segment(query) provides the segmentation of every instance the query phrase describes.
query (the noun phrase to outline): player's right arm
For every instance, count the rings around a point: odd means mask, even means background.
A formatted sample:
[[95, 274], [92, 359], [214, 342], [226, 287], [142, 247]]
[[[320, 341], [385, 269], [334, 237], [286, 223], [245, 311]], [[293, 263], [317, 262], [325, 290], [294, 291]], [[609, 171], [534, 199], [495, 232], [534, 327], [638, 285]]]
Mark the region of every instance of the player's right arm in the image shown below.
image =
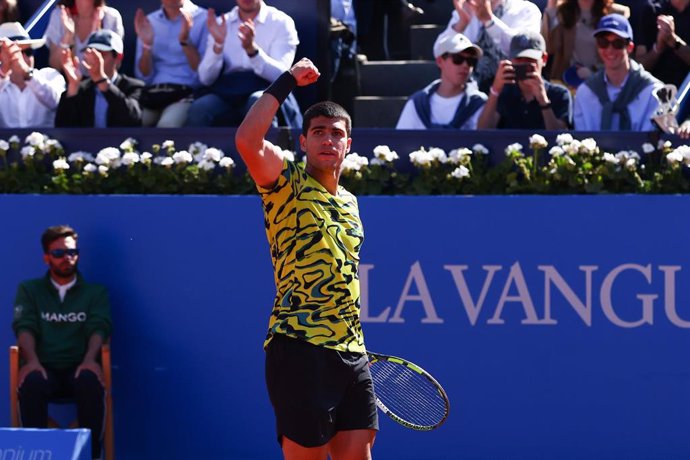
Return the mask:
[[[282, 170], [283, 164], [281, 149], [264, 139], [281, 103], [274, 95], [267, 90], [251, 108], [238, 128], [235, 137], [236, 147], [247, 167], [249, 173], [258, 186], [265, 188], [271, 188], [276, 182]], [[318, 68], [309, 60], [305, 58], [295, 64], [289, 71], [298, 86], [304, 86], [315, 82], [319, 76]]]

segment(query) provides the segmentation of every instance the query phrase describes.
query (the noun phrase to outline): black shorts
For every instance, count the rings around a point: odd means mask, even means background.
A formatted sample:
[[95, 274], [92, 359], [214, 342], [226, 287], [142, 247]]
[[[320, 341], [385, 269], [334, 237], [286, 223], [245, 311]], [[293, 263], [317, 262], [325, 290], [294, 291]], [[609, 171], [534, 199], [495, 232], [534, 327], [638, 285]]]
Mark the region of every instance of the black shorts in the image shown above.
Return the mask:
[[282, 444], [282, 435], [305, 447], [315, 447], [324, 445], [339, 431], [362, 429], [378, 429], [378, 416], [373, 386], [368, 364], [368, 357], [364, 354], [338, 351], [314, 345], [302, 340], [290, 338], [281, 334], [275, 334], [266, 349], [266, 381], [269, 395], [276, 417], [278, 441]]

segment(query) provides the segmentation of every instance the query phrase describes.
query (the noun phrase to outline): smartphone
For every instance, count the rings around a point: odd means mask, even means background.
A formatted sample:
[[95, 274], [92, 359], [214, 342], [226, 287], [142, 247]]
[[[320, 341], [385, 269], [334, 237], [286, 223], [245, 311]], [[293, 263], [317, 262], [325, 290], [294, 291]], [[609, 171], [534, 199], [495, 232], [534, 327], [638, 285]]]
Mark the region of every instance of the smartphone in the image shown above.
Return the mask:
[[524, 80], [528, 78], [528, 73], [530, 72], [531, 68], [531, 64], [523, 63], [519, 64], [513, 64], [513, 67], [515, 71], [515, 80], [517, 81]]

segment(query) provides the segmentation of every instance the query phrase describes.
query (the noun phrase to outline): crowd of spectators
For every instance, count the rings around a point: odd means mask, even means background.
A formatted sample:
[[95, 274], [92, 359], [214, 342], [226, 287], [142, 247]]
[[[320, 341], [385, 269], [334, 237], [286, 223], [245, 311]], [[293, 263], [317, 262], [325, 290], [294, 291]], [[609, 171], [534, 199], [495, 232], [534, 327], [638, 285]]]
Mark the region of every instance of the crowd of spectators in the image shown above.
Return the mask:
[[[0, 127], [105, 126], [236, 126], [263, 90], [293, 63], [300, 37], [293, 18], [262, 0], [237, 0], [230, 11], [221, 15], [189, 0], [161, 0], [161, 8], [148, 13], [138, 8], [133, 24], [123, 24], [121, 13], [101, 0], [61, 0], [53, 10], [43, 40], [31, 40], [18, 22], [15, 0], [0, 0], [0, 87], [0, 104], [17, 109], [0, 113]], [[400, 129], [452, 128], [456, 129], [649, 130], [658, 105], [654, 92], [664, 84], [674, 84], [682, 95], [690, 80], [690, 0], [646, 0], [637, 24], [630, 24], [630, 8], [609, 0], [548, 0], [545, 10], [528, 0], [449, 0], [449, 22], [434, 46], [434, 57], [441, 77], [409, 97], [396, 126]], [[358, 0], [331, 0], [332, 86], [351, 85], [351, 80], [337, 78], [344, 62], [352, 62], [361, 42], [365, 46], [372, 20], [365, 2]], [[406, 0], [387, 0], [383, 12], [397, 11], [408, 18], [423, 11]], [[298, 127], [300, 110], [293, 96], [281, 108], [281, 123]], [[32, 52], [44, 42], [49, 50], [49, 67], [35, 70]], [[134, 75], [128, 76], [119, 70], [124, 53], [135, 53]], [[122, 39], [126, 30], [136, 33], [136, 49], [125, 50]], [[679, 134], [690, 137], [690, 120], [680, 119]], [[331, 88], [330, 95], [351, 94], [347, 89]]]

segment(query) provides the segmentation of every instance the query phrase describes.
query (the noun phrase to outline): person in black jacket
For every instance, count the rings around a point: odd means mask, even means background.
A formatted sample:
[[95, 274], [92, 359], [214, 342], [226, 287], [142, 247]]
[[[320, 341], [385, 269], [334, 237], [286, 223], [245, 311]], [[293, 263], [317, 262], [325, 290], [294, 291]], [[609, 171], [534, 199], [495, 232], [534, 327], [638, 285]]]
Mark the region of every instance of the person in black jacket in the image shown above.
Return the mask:
[[59, 127], [122, 127], [141, 126], [142, 114], [139, 104], [139, 100], [144, 82], [117, 72], [123, 57], [123, 43], [120, 36], [109, 30], [102, 29], [92, 33], [88, 40], [83, 59], [84, 66], [88, 72], [88, 78], [82, 79], [79, 62], [69, 49], [63, 50], [63, 67], [67, 80], [67, 89], [62, 95], [57, 110], [55, 125]]

